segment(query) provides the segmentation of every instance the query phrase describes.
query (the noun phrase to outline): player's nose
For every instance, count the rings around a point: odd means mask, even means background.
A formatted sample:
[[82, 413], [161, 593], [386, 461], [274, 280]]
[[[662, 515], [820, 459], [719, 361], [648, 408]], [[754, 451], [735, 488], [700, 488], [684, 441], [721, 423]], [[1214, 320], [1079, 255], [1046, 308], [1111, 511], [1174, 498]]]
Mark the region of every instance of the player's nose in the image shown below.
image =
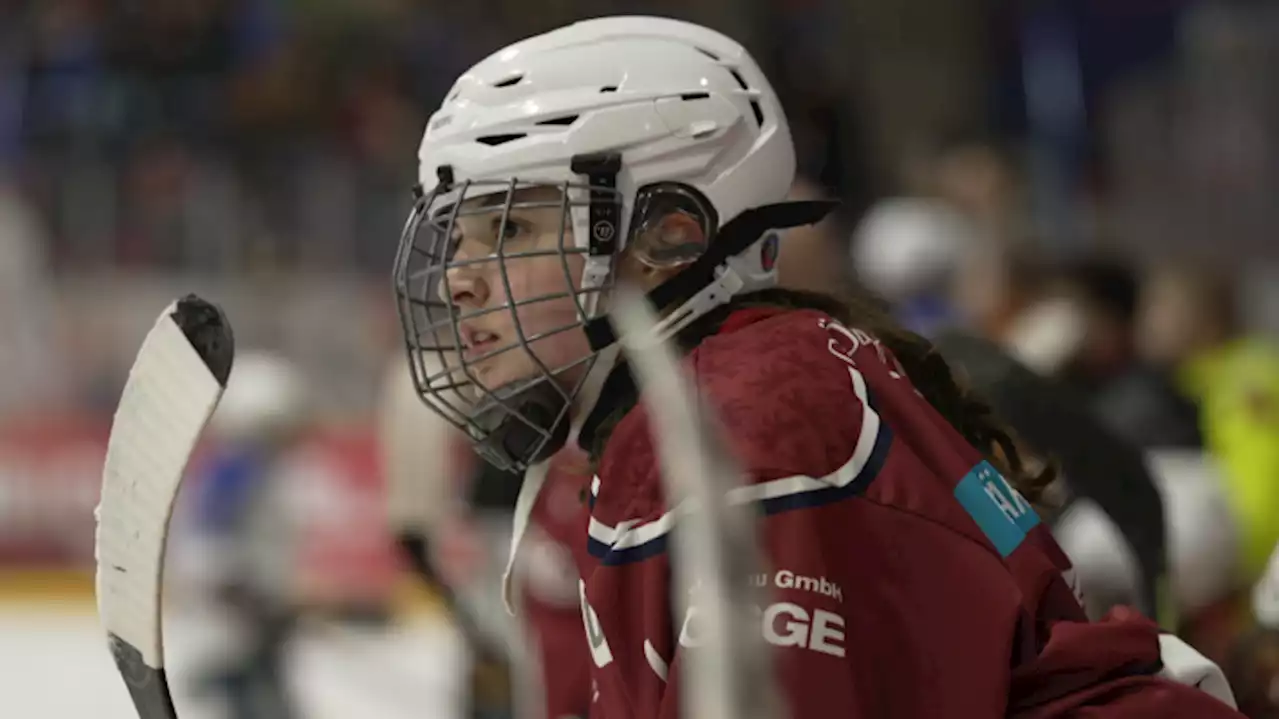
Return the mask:
[[445, 281], [441, 283], [439, 290], [442, 300], [456, 307], [480, 308], [489, 300], [490, 288], [483, 276], [483, 262], [470, 261], [466, 255], [459, 252], [444, 273]]

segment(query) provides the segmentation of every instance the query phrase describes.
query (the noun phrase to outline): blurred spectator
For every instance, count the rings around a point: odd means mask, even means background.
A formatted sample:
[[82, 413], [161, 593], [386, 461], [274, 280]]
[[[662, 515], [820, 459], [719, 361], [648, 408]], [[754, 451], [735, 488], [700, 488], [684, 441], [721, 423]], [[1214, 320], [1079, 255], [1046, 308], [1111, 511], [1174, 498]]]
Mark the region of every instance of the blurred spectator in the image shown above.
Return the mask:
[[1138, 354], [1135, 343], [1139, 290], [1137, 273], [1124, 262], [1104, 256], [1081, 258], [1056, 267], [1035, 256], [1027, 246], [987, 245], [965, 255], [954, 278], [953, 297], [963, 325], [1007, 348], [1016, 359], [1041, 374], [1058, 378], [1090, 401], [1104, 422], [1119, 435], [1141, 447], [1198, 447], [1201, 442], [1196, 407], [1176, 388], [1167, 372], [1146, 364]]
[[909, 329], [927, 335], [957, 319], [949, 297], [949, 285], [962, 258], [977, 251], [982, 240], [975, 225], [963, 214], [936, 199], [894, 198], [879, 202], [864, 216], [854, 233], [852, 249], [853, 264], [861, 281], [870, 289], [891, 303], [900, 321]]
[[1280, 452], [1277, 448], [1277, 409], [1280, 404], [1280, 369], [1274, 341], [1240, 334], [1232, 285], [1204, 268], [1189, 269], [1169, 267], [1155, 273], [1142, 299], [1141, 349], [1150, 360], [1171, 372], [1181, 390], [1198, 402], [1206, 447], [1223, 467], [1226, 489], [1242, 540], [1241, 579], [1252, 582], [1260, 575], [1277, 542], [1277, 505], [1280, 501]]
[[1071, 261], [1057, 273], [1058, 291], [1074, 301], [1083, 312], [1086, 330], [1081, 345], [1064, 372], [1068, 381], [1092, 393], [1099, 391], [1112, 380], [1128, 371], [1137, 359], [1134, 343], [1140, 282], [1137, 272], [1123, 260], [1100, 255]]
[[1202, 443], [1195, 405], [1176, 388], [1168, 374], [1143, 362], [1137, 352], [1136, 335], [1140, 280], [1135, 271], [1123, 261], [1105, 257], [1093, 257], [1073, 262], [1060, 275], [1061, 293], [1077, 307], [1083, 322], [1082, 340], [1062, 372], [1064, 380], [1092, 399], [1095, 409], [1114, 430], [1142, 447], [1195, 447]]
[[[1011, 348], [1024, 363], [1042, 374], [1053, 374], [1057, 370], [1065, 350], [1058, 347], [1062, 342], [1075, 342], [1072, 329], [1051, 321], [1052, 306], [1045, 302], [1047, 270], [1042, 260], [1027, 245], [1001, 245], [983, 242], [961, 256], [951, 280], [949, 293], [955, 306], [958, 322], [975, 333]], [[1023, 347], [1022, 337], [1033, 330], [1053, 326], [1052, 342], [1041, 341], [1039, 333], [1048, 333], [1047, 329], [1040, 329], [1035, 338], [1037, 348]], [[1047, 349], [1038, 345], [1051, 344]]]
[[956, 133], [939, 139], [935, 145], [909, 159], [905, 167], [907, 187], [917, 195], [937, 198], [949, 204], [962, 213], [974, 224], [977, 231], [1001, 244], [1013, 243], [1025, 236], [1029, 230], [1023, 177], [1013, 152], [995, 139], [978, 133]]

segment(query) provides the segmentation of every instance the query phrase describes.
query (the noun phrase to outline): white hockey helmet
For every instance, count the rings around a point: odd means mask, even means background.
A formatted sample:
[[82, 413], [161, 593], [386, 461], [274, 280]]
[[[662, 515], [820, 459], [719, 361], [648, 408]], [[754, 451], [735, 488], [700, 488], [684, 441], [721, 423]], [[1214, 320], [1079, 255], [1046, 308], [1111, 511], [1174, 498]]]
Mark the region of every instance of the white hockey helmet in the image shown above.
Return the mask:
[[[685, 22], [651, 17], [613, 17], [580, 22], [515, 43], [489, 56], [460, 77], [429, 121], [420, 146], [418, 201], [405, 228], [396, 262], [395, 286], [417, 391], [429, 405], [470, 433], [482, 455], [499, 466], [519, 469], [555, 451], [565, 439], [568, 409], [583, 386], [567, 387], [558, 379], [568, 369], [590, 362], [615, 339], [604, 315], [616, 257], [659, 211], [676, 207], [698, 217], [710, 242], [677, 275], [649, 293], [656, 307], [669, 308], [662, 331], [669, 336], [734, 296], [774, 286], [777, 235], [770, 230], [815, 222], [831, 210], [831, 202], [784, 203], [795, 171], [794, 148], [780, 102], [762, 72], [740, 44], [717, 32]], [[465, 263], [453, 262], [452, 228], [457, 216], [471, 213], [463, 201], [486, 195], [485, 213], [548, 205], [563, 207], [559, 254], [579, 254], [586, 260], [582, 278], [566, 277], [564, 296], [575, 299], [580, 322], [554, 331], [586, 331], [594, 352], [564, 367], [543, 367], [542, 375], [499, 390], [481, 387], [459, 352], [458, 322], [495, 311], [516, 312], [512, 302], [462, 315], [449, 301], [447, 270]], [[555, 202], [526, 202], [521, 189], [548, 186], [560, 189]], [[494, 256], [464, 261], [503, 263], [519, 254], [504, 252], [500, 241]], [[494, 350], [474, 362], [535, 340], [521, 331], [520, 341]], [[431, 370], [423, 355], [432, 354], [444, 369]]]
[[269, 352], [251, 351], [239, 353], [236, 357], [222, 398], [210, 421], [210, 433], [217, 439], [234, 442], [267, 441], [291, 430], [301, 424], [307, 408], [306, 389], [299, 371], [290, 361]]
[[902, 302], [943, 287], [965, 251], [975, 243], [974, 229], [964, 216], [936, 200], [912, 198], [893, 198], [877, 202], [861, 219], [854, 233], [851, 252], [855, 268], [865, 285], [890, 302]]

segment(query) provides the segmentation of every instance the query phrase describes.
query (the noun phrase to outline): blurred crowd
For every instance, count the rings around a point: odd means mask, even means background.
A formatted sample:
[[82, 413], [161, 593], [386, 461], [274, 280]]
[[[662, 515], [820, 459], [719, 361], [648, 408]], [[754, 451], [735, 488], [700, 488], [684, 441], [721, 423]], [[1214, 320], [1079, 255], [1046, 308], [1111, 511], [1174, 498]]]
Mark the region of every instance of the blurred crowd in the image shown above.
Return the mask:
[[0, 158], [47, 223], [49, 261], [58, 269], [159, 268], [227, 272], [264, 264], [385, 271], [391, 242], [372, 240], [395, 236], [409, 184], [410, 154], [425, 109], [442, 96], [449, 82], [474, 59], [474, 48], [492, 44], [477, 24], [411, 9], [411, 3], [275, 2], [271, 0], [204, 0], [119, 3], [94, 0], [10, 3], [0, 13], [0, 109]]

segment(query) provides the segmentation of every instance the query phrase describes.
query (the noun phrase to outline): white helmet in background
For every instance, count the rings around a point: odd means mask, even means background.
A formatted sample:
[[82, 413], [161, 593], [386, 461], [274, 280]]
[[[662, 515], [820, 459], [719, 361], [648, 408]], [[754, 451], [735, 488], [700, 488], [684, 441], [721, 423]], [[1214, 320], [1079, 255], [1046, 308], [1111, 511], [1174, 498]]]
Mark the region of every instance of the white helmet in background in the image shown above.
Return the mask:
[[[419, 149], [419, 200], [403, 234], [396, 264], [396, 286], [417, 392], [435, 409], [469, 433], [489, 462], [518, 470], [558, 449], [567, 430], [567, 409], [580, 390], [565, 391], [556, 381], [565, 368], [543, 368], [541, 376], [497, 392], [457, 379], [468, 363], [457, 355], [457, 308], [439, 299], [441, 282], [448, 289], [453, 223], [466, 200], [489, 196], [499, 212], [540, 205], [516, 199], [522, 188], [557, 187], [560, 200], [539, 204], [565, 208], [561, 231], [572, 229], [573, 240], [558, 251], [584, 257], [583, 277], [567, 278], [564, 296], [579, 300], [581, 328], [592, 342], [589, 361], [615, 341], [604, 314], [617, 257], [657, 213], [675, 208], [697, 218], [710, 242], [695, 255], [675, 258], [671, 266], [692, 263], [649, 294], [654, 306], [670, 309], [662, 329], [668, 336], [737, 295], [775, 286], [776, 235], [771, 230], [815, 222], [831, 209], [831, 202], [783, 203], [794, 179], [795, 153], [779, 99], [758, 66], [740, 44], [713, 30], [680, 21], [650, 17], [611, 17], [580, 22], [515, 43], [489, 56], [462, 75], [430, 118]], [[432, 373], [421, 358], [429, 353], [450, 368]], [[508, 347], [528, 346], [524, 337]]]
[[975, 242], [975, 230], [962, 214], [939, 201], [915, 198], [894, 198], [878, 202], [865, 215], [855, 230], [851, 251], [856, 272], [865, 285], [887, 300], [900, 303], [922, 293], [942, 289], [966, 248]]
[[210, 422], [210, 431], [216, 439], [236, 442], [266, 440], [296, 428], [303, 421], [308, 405], [305, 384], [299, 370], [289, 361], [275, 354], [251, 351], [238, 353], [234, 360], [224, 395]]

